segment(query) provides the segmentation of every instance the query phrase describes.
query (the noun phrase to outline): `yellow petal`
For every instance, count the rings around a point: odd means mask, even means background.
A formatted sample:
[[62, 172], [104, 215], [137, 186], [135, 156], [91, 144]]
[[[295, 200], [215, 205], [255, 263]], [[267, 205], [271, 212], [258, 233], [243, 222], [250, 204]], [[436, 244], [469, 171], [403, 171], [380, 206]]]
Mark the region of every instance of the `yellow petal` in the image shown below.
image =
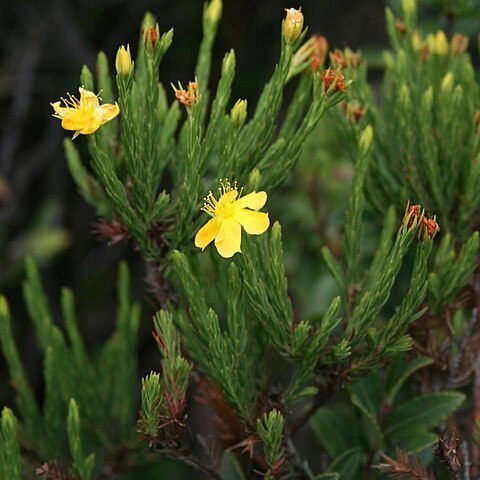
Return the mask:
[[266, 202], [267, 198], [266, 192], [262, 191], [257, 193], [253, 192], [241, 198], [237, 201], [235, 205], [237, 209], [249, 208], [253, 210], [258, 210], [264, 206]]
[[89, 117], [88, 117], [87, 121], [83, 128], [81, 130], [80, 128], [80, 133], [85, 135], [90, 134], [98, 130], [102, 124], [101, 120], [99, 115], [93, 115]]
[[219, 254], [225, 258], [230, 258], [237, 252], [241, 252], [241, 225], [232, 217], [224, 218], [215, 240], [215, 245]]
[[269, 225], [269, 218], [267, 213], [264, 213], [245, 209], [241, 209], [243, 210], [236, 211], [234, 217], [243, 227], [248, 234], [259, 235], [263, 233], [268, 229]]
[[80, 96], [80, 103], [79, 108], [82, 109], [93, 109], [98, 107], [99, 105], [99, 100], [97, 95], [81, 87], [79, 88]]
[[96, 108], [96, 114], [99, 114], [101, 120], [101, 124], [103, 124], [111, 120], [116, 117], [119, 113], [120, 110], [118, 105], [115, 101], [115, 104], [106, 104], [99, 106], [101, 107]]
[[59, 106], [62, 104], [60, 103], [62, 102], [58, 101], [54, 103], [50, 103], [54, 110], [56, 115], [59, 117], [63, 117], [65, 114], [69, 109], [69, 108]]
[[214, 240], [218, 233], [222, 224], [222, 219], [215, 217], [208, 221], [197, 233], [195, 239], [195, 246], [201, 248], [204, 250], [208, 244]]
[[85, 115], [82, 111], [75, 109], [68, 108], [70, 109], [65, 108], [63, 113], [61, 114], [63, 118], [62, 123], [62, 127], [67, 130], [81, 130], [85, 127], [89, 120], [89, 117]]

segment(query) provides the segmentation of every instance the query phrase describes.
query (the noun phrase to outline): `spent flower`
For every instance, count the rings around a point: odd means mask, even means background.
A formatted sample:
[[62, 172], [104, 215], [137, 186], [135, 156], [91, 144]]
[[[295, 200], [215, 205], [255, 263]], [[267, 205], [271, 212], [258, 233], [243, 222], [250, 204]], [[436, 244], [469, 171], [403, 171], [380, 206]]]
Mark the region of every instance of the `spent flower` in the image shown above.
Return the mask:
[[267, 196], [266, 192], [253, 192], [241, 197], [242, 189], [238, 192], [236, 181], [233, 185], [226, 179], [220, 181], [221, 186], [218, 190], [220, 195], [218, 201], [210, 191], [207, 196], [202, 210], [212, 217], [198, 232], [195, 238], [195, 246], [203, 249], [215, 239], [215, 246], [219, 254], [225, 258], [230, 258], [236, 253], [241, 251], [241, 228], [243, 227], [248, 234], [255, 235], [260, 235], [268, 229], [270, 221], [267, 213], [258, 212], [266, 204]]
[[197, 83], [198, 82], [194, 81], [189, 83], [187, 89], [184, 89], [179, 81], [178, 88], [172, 84], [172, 88], [174, 89], [176, 99], [182, 104], [189, 108], [198, 101], [198, 88]]
[[344, 75], [333, 69], [325, 69], [321, 76], [322, 84], [323, 82], [325, 93], [334, 85], [333, 91], [335, 92], [338, 91], [345, 92]]
[[[55, 112], [53, 116], [62, 120], [62, 127], [67, 130], [75, 130], [74, 139], [80, 134], [86, 135], [93, 133], [97, 130], [105, 123], [113, 119], [118, 115], [120, 110], [117, 103], [100, 105], [100, 96], [81, 87], [79, 88], [80, 96], [79, 100], [75, 97], [69, 94], [67, 99], [62, 98], [61, 100], [51, 104]], [[61, 106], [62, 102], [66, 106]]]
[[155, 26], [150, 26], [144, 29], [143, 32], [144, 47], [146, 52], [150, 57], [154, 55], [157, 45], [160, 39], [160, 32], [158, 23], [156, 23]]

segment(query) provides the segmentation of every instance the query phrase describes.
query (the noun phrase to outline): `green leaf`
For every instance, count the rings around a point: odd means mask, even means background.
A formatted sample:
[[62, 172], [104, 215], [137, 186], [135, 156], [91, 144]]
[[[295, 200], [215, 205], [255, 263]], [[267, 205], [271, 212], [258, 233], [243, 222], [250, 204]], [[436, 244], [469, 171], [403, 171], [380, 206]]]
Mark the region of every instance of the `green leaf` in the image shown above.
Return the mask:
[[431, 364], [432, 360], [427, 357], [418, 357], [405, 366], [405, 354], [400, 354], [390, 363], [386, 374], [385, 383], [386, 399], [387, 403], [392, 404], [395, 400], [397, 394], [406, 380], [415, 372], [420, 369]]
[[434, 433], [418, 431], [413, 433], [407, 437], [398, 439], [400, 444], [403, 448], [409, 452], [413, 453], [417, 453], [430, 446], [434, 444], [438, 441], [438, 437]]
[[352, 449], [348, 450], [337, 456], [329, 467], [327, 473], [338, 473], [340, 480], [358, 480], [358, 471], [364, 462], [364, 453], [357, 447]]
[[321, 474], [315, 477], [314, 480], [340, 480], [339, 474], [337, 473], [324, 473], [326, 474]]
[[317, 438], [322, 445], [331, 457], [336, 457], [345, 451], [350, 449], [357, 444], [355, 437], [358, 436], [358, 429], [353, 416], [349, 408], [345, 405], [339, 404], [339, 405], [324, 407], [320, 408], [310, 420], [310, 424]]
[[385, 422], [385, 431], [393, 437], [404, 438], [414, 434], [414, 432], [423, 431], [436, 426], [443, 421], [460, 406], [465, 399], [464, 393], [453, 392], [440, 392], [417, 397], [403, 404], [394, 410], [387, 418]]
[[355, 383], [348, 389], [353, 402], [353, 398], [355, 396], [357, 404], [361, 405], [362, 409], [369, 413], [371, 416], [375, 417], [379, 414], [381, 405], [382, 395], [382, 391], [378, 374], [375, 371], [375, 373]]
[[226, 451], [223, 457], [222, 476], [221, 474], [223, 480], [247, 480], [243, 473], [242, 469], [235, 457], [230, 451]]

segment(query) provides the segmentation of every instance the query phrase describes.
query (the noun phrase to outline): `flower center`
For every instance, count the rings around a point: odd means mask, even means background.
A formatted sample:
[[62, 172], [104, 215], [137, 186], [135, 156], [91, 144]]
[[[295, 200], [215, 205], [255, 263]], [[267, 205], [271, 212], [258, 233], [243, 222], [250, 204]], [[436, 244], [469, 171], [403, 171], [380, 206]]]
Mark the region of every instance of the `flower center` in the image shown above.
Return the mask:
[[216, 199], [211, 191], [209, 193], [204, 199], [205, 203], [201, 209], [213, 217], [221, 216], [225, 218], [230, 216], [234, 213], [235, 209], [234, 203], [239, 195], [236, 182], [232, 186], [228, 179], [220, 180], [221, 187], [218, 188], [219, 194], [219, 200]]

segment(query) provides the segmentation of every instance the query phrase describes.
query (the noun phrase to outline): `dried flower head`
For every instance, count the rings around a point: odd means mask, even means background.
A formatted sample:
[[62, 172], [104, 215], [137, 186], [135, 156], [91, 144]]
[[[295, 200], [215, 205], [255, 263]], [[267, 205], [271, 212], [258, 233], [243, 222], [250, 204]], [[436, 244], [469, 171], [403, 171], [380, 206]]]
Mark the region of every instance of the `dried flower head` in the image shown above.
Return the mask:
[[343, 53], [340, 49], [336, 48], [333, 52], [330, 52], [330, 60], [332, 67], [337, 69], [340, 68], [345, 68], [347, 65], [347, 63]]
[[356, 100], [349, 102], [341, 102], [339, 105], [341, 109], [344, 113], [347, 119], [354, 124], [358, 124], [365, 114], [366, 110], [366, 106], [361, 106]]
[[151, 26], [144, 29], [142, 33], [143, 37], [145, 50], [148, 55], [153, 55], [154, 52], [160, 38], [160, 34], [158, 22], [155, 26]]
[[402, 222], [406, 227], [408, 229], [419, 226], [419, 237], [421, 241], [425, 240], [427, 236], [431, 239], [440, 231], [440, 227], [436, 221], [436, 216], [431, 216], [425, 213], [425, 212], [420, 205], [414, 205], [410, 206], [410, 202], [408, 201]]
[[460, 33], [455, 33], [451, 41], [451, 50], [454, 55], [457, 56], [464, 54], [468, 47], [469, 43], [469, 38], [464, 35]]
[[[67, 99], [62, 98], [61, 100], [51, 104], [55, 112], [54, 117], [62, 120], [62, 127], [67, 130], [75, 130], [74, 139], [80, 134], [86, 135], [93, 133], [105, 123], [113, 119], [118, 115], [120, 110], [118, 104], [107, 104], [99, 105], [100, 96], [81, 87], [79, 88], [80, 96], [80, 100], [69, 94]], [[62, 101], [65, 106], [61, 106]]]
[[189, 82], [187, 90], [183, 88], [179, 81], [179, 88], [176, 88], [172, 83], [172, 86], [175, 92], [175, 96], [177, 100], [188, 108], [197, 103], [198, 97], [198, 90], [197, 81], [192, 81], [194, 82]]
[[325, 92], [327, 92], [334, 84], [334, 92], [338, 91], [345, 92], [345, 87], [344, 82], [345, 76], [335, 70], [329, 68], [324, 71], [321, 76], [322, 82], [323, 83]]
[[324, 65], [328, 50], [329, 46], [326, 37], [317, 35], [312, 36], [313, 46], [311, 56], [311, 62], [310, 67], [312, 71], [317, 71]]
[[395, 25], [395, 27], [398, 33], [402, 36], [403, 36], [406, 34], [407, 30], [406, 24], [403, 22], [399, 20], [396, 20]]
[[265, 232], [269, 226], [269, 218], [267, 213], [258, 212], [266, 203], [267, 195], [264, 191], [251, 193], [241, 198], [242, 190], [238, 191], [236, 183], [232, 184], [226, 179], [220, 181], [221, 186], [218, 190], [220, 196], [218, 201], [210, 191], [207, 196], [202, 210], [212, 217], [198, 232], [195, 238], [195, 245], [203, 250], [214, 240], [218, 253], [225, 258], [230, 258], [236, 253], [241, 251], [241, 228], [243, 227], [248, 234], [259, 235]]

